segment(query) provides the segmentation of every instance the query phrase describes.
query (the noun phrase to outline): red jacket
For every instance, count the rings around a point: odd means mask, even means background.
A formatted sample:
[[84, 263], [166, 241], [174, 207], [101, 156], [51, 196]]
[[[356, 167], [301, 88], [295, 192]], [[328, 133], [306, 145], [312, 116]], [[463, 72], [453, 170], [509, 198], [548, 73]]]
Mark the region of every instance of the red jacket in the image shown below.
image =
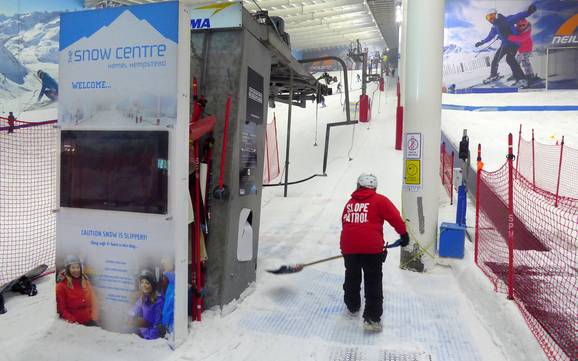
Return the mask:
[[514, 42], [519, 45], [519, 50], [517, 50], [521, 53], [525, 53], [532, 52], [533, 50], [533, 43], [531, 35], [531, 29], [530, 24], [529, 26], [526, 30], [518, 35], [509, 35], [508, 38], [509, 41]]
[[388, 198], [378, 193], [373, 189], [365, 188], [360, 188], [353, 193], [351, 198], [344, 208], [342, 216], [342, 229], [340, 242], [340, 246], [343, 254], [375, 254], [383, 252], [384, 247], [383, 228], [384, 221], [386, 221], [401, 235], [407, 232], [406, 227], [402, 219], [398, 210]]
[[88, 280], [85, 280], [85, 286], [83, 289], [81, 280], [73, 278], [71, 280], [72, 288], [68, 287], [67, 278], [58, 283], [56, 287], [57, 308], [58, 312], [62, 318], [70, 322], [74, 322], [82, 324], [86, 324], [92, 320], [96, 321], [98, 318], [98, 309], [92, 288]]

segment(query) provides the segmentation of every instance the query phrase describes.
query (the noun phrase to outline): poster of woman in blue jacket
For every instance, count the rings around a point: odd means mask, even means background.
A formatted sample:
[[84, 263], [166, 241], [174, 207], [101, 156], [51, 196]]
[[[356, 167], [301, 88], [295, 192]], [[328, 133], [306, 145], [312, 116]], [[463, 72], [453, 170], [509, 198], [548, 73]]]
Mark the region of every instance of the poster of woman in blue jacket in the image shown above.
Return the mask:
[[578, 1], [543, 0], [445, 0], [443, 65], [444, 87], [457, 93], [484, 92], [510, 92], [517, 91], [521, 88], [544, 89], [578, 89], [578, 69], [575, 65], [578, 52], [578, 29], [575, 24], [578, 14]]
[[156, 339], [164, 336], [165, 330], [162, 324], [162, 314], [164, 302], [163, 296], [156, 291], [156, 283], [154, 275], [149, 269], [143, 269], [139, 276], [139, 295], [130, 313], [130, 322], [134, 328], [136, 334], [145, 339]]
[[501, 59], [506, 55], [506, 61], [510, 67], [515, 81], [514, 86], [520, 87], [524, 87], [528, 86], [526, 77], [519, 64], [516, 58], [519, 46], [515, 43], [508, 40], [508, 36], [513, 35], [518, 35], [518, 31], [516, 28], [516, 23], [521, 20], [526, 18], [536, 12], [536, 6], [532, 4], [528, 7], [527, 11], [520, 12], [513, 15], [505, 16], [493, 9], [486, 15], [486, 19], [492, 26], [490, 31], [484, 39], [476, 43], [475, 46], [479, 47], [493, 40], [498, 37], [501, 42], [500, 46], [496, 52], [491, 63], [490, 75], [487, 79], [487, 82], [494, 81], [501, 77], [498, 73], [498, 66]]

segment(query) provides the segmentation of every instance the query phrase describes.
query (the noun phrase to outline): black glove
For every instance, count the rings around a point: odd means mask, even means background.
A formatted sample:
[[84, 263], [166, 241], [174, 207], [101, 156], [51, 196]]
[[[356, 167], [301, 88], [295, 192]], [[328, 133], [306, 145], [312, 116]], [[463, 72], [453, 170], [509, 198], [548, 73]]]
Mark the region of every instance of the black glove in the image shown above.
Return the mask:
[[384, 263], [387, 257], [387, 253], [388, 254], [387, 248], [384, 248], [383, 252], [380, 254], [382, 263]]
[[537, 9], [535, 5], [533, 4], [529, 6], [527, 11], [529, 14], [530, 15], [534, 13]]
[[480, 41], [476, 43], [475, 42], [475, 47], [478, 47], [484, 44]]
[[406, 247], [409, 243], [410, 239], [408, 233], [404, 233], [404, 234], [400, 236], [401, 241], [400, 246], [402, 247]]

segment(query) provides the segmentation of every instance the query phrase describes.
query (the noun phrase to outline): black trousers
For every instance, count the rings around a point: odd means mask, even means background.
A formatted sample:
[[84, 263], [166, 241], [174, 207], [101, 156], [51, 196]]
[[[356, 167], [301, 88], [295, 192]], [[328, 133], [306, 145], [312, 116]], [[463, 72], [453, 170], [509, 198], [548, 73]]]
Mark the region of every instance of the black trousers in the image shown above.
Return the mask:
[[380, 322], [383, 311], [383, 292], [382, 283], [383, 275], [382, 271], [383, 259], [383, 254], [350, 254], [344, 255], [345, 271], [345, 281], [343, 286], [344, 292], [344, 301], [349, 311], [356, 312], [360, 309], [361, 303], [360, 294], [362, 275], [363, 271], [363, 275], [365, 294], [365, 307], [363, 317], [366, 320]]
[[496, 76], [497, 74], [499, 63], [502, 58], [506, 55], [506, 61], [510, 67], [513, 75], [516, 80], [524, 79], [526, 78], [520, 65], [517, 60], [515, 56], [518, 50], [516, 47], [506, 47], [502, 44], [495, 54], [491, 63], [491, 71], [490, 76]]

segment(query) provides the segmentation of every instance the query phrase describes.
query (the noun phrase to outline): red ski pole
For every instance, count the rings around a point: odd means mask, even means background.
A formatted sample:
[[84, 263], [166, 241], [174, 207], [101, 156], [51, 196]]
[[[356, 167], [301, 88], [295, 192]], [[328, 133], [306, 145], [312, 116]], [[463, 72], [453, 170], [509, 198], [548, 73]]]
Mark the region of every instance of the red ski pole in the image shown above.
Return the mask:
[[226, 150], [228, 138], [228, 131], [229, 119], [231, 103], [231, 96], [228, 96], [226, 104], [225, 117], [223, 135], [223, 140], [221, 152], [221, 160], [220, 169], [219, 182], [218, 186], [214, 191], [214, 198], [222, 200], [228, 198], [228, 191], [224, 183], [224, 176], [226, 156]]

